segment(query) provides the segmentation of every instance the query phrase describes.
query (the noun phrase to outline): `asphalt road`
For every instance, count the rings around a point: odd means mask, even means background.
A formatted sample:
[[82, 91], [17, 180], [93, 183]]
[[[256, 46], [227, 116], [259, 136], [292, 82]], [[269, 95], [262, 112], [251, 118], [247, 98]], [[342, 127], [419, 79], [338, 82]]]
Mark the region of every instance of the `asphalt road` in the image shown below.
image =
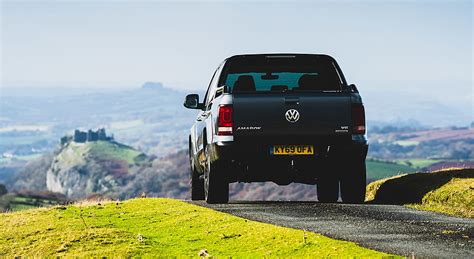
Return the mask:
[[362, 246], [384, 252], [406, 256], [446, 258], [474, 258], [474, 220], [451, 217], [435, 213], [415, 210], [401, 206], [391, 205], [375, 205], [323, 204], [315, 202], [242, 202], [234, 201], [229, 204], [221, 205], [210, 205], [203, 202], [192, 202], [192, 203], [252, 220], [316, 232], [337, 239], [355, 242]]

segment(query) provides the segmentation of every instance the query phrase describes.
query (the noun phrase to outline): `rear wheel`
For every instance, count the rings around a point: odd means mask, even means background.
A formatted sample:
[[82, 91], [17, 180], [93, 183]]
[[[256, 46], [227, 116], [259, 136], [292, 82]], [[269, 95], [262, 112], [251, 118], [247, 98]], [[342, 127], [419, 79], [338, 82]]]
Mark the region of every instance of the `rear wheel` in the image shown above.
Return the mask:
[[228, 203], [229, 197], [229, 185], [227, 181], [224, 176], [224, 172], [222, 164], [218, 162], [211, 162], [208, 154], [206, 151], [207, 160], [207, 164], [204, 176], [204, 185], [205, 199], [207, 203], [215, 204], [224, 203]]
[[365, 160], [361, 160], [363, 161], [358, 161], [351, 163], [351, 167], [342, 174], [341, 181], [341, 198], [344, 203], [363, 203], [365, 199], [366, 187], [366, 169]]
[[332, 203], [337, 202], [339, 195], [339, 183], [337, 177], [329, 176], [324, 176], [318, 181], [317, 186], [317, 193], [318, 201], [324, 203]]
[[189, 158], [191, 174], [191, 200], [203, 200], [205, 199], [204, 186], [204, 182], [203, 178], [201, 178], [195, 168], [192, 152], [191, 139], [189, 139]]

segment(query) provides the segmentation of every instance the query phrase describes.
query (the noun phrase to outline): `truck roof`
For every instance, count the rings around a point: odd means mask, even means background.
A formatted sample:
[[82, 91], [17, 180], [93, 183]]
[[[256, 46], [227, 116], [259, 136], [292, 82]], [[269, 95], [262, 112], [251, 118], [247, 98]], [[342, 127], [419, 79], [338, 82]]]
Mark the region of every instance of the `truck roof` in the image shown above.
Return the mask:
[[261, 57], [262, 58], [274, 58], [279, 57], [283, 58], [288, 57], [288, 58], [293, 57], [324, 57], [329, 58], [334, 60], [334, 58], [326, 54], [318, 54], [298, 53], [262, 53], [260, 54], [240, 54], [232, 56], [226, 59], [226, 60], [238, 58], [254, 57], [255, 58]]

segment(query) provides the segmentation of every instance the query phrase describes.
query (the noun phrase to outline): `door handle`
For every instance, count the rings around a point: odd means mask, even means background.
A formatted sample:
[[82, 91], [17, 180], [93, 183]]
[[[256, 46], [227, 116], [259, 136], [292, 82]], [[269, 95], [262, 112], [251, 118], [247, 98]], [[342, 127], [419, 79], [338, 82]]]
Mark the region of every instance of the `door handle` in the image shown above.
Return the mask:
[[197, 119], [197, 121], [202, 121], [208, 117], [210, 113], [211, 112], [205, 112], [201, 113]]

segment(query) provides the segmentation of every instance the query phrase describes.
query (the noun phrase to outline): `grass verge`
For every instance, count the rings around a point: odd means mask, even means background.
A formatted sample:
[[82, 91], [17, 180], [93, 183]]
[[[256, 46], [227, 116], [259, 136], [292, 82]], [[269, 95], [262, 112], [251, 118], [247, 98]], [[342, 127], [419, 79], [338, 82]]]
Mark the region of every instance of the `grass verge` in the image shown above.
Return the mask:
[[453, 178], [453, 179], [439, 188], [428, 193], [424, 196], [421, 204], [412, 204], [408, 206], [413, 208], [445, 213], [446, 214], [470, 218], [474, 218], [474, 178], [469, 178], [465, 179], [459, 178]]
[[392, 204], [404, 204], [413, 208], [443, 213], [461, 217], [474, 218], [474, 169], [450, 169], [427, 173], [418, 173], [406, 175], [402, 175], [380, 180], [369, 184], [367, 187], [366, 201], [375, 203]]
[[318, 234], [251, 221], [176, 200], [161, 199], [135, 199], [123, 202], [94, 203], [87, 206], [75, 205], [36, 209], [12, 213], [0, 214], [0, 256], [14, 257], [19, 256], [139, 256], [147, 255], [160, 256], [196, 256], [204, 248], [210, 256], [241, 257], [255, 256], [264, 257], [383, 257], [389, 255], [364, 248], [350, 242], [334, 240]]

